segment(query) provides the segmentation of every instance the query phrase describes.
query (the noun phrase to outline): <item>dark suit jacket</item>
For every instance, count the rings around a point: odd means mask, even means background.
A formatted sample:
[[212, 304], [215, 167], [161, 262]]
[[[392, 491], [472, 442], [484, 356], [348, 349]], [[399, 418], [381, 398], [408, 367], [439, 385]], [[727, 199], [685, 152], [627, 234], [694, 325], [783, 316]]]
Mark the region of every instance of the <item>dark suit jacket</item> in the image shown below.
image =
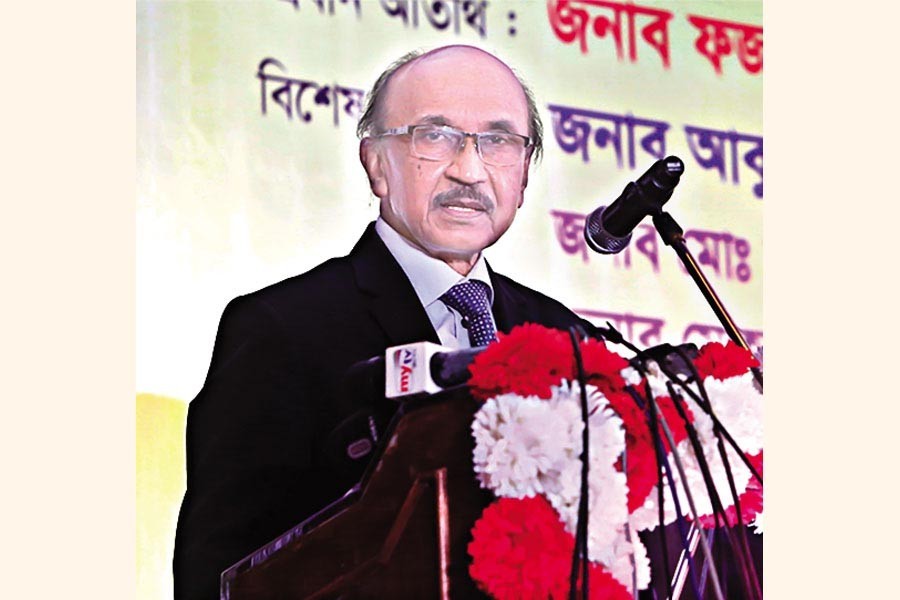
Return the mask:
[[[190, 403], [187, 421], [187, 490], [179, 516], [174, 556], [175, 596], [180, 599], [217, 599], [220, 572], [342, 495], [358, 481], [363, 469], [335, 469], [326, 452], [328, 434], [347, 416], [348, 408], [336, 398], [342, 378], [352, 364], [383, 353], [389, 346], [426, 340], [438, 343], [439, 339], [406, 276], [370, 225], [349, 256], [333, 259], [306, 273], [229, 302], [221, 319], [207, 379], [198, 396]], [[493, 314], [499, 330], [505, 332], [528, 321], [562, 329], [577, 324], [590, 331], [592, 326], [554, 300], [491, 271], [494, 294]]]

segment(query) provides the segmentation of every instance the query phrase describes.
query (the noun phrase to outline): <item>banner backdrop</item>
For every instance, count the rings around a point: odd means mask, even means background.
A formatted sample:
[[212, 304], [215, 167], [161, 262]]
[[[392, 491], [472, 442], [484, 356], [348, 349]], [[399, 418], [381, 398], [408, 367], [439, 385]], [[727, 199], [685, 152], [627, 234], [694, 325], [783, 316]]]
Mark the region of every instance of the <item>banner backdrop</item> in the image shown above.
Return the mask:
[[[762, 127], [762, 4], [750, 1], [617, 2], [600, 0], [260, 0], [204, 1], [139, 1], [137, 8], [137, 385], [142, 393], [188, 402], [202, 386], [220, 313], [229, 299], [302, 272], [329, 258], [346, 254], [378, 211], [359, 160], [355, 130], [365, 93], [387, 65], [410, 50], [465, 43], [483, 48], [511, 64], [534, 91], [545, 128], [544, 159], [532, 167], [525, 202], [508, 234], [485, 254], [494, 269], [551, 296], [598, 323], [609, 322], [640, 347], [666, 342], [725, 340], [722, 328], [672, 251], [660, 242], [649, 220], [639, 226], [629, 248], [614, 257], [591, 253], [581, 235], [585, 214], [613, 200], [657, 159], [673, 154], [685, 161], [685, 174], [666, 208], [685, 230], [690, 249], [752, 346], [763, 344], [762, 285], [763, 142]], [[139, 541], [139, 557], [170, 552], [177, 502], [140, 504], [167, 515], [173, 529]], [[171, 596], [169, 571], [139, 572], [142, 582]], [[154, 466], [183, 480], [183, 463]], [[170, 426], [184, 427], [182, 415]]]

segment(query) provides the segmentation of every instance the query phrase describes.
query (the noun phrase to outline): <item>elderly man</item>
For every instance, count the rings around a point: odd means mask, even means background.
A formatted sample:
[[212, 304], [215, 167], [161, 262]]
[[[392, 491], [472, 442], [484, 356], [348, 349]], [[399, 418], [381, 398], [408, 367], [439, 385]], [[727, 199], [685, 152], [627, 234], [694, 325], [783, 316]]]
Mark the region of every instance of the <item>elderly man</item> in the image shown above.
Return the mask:
[[329, 457], [327, 435], [349, 415], [337, 392], [349, 367], [394, 345], [426, 340], [457, 348], [487, 344], [499, 332], [528, 321], [563, 328], [573, 325], [591, 326], [557, 302], [491, 271], [481, 253], [507, 231], [523, 201], [531, 160], [541, 149], [541, 127], [532, 96], [509, 68], [496, 57], [473, 47], [449, 46], [422, 55], [408, 54], [377, 80], [360, 123], [360, 157], [374, 194], [380, 199], [380, 218], [370, 226], [348, 256], [328, 261], [309, 272], [232, 301], [223, 314], [205, 385], [190, 405], [187, 428], [187, 490], [179, 517], [174, 565], [176, 598], [216, 598], [221, 571], [342, 495], [357, 481], [365, 465], [339, 469]]

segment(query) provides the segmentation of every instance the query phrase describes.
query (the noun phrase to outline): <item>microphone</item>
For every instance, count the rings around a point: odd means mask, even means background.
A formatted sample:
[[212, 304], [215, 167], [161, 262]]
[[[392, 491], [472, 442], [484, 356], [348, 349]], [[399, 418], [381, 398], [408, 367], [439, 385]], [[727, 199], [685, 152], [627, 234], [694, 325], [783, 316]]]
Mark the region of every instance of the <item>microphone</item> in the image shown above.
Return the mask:
[[465, 383], [469, 377], [468, 366], [486, 347], [476, 347], [459, 350], [455, 350], [429, 342], [419, 342], [387, 348], [384, 365], [385, 371], [385, 383], [384, 394], [386, 398], [397, 398], [425, 393], [430, 394], [436, 393], [444, 389]]
[[589, 214], [585, 221], [584, 237], [587, 243], [594, 251], [604, 254], [615, 254], [624, 249], [630, 241], [633, 231], [646, 216], [660, 214], [663, 204], [669, 200], [684, 170], [684, 162], [676, 156], [669, 156], [654, 163], [637, 181], [628, 183], [621, 195], [610, 206], [602, 206]]
[[334, 468], [359, 474], [377, 445], [399, 402], [409, 397], [436, 393], [444, 389], [464, 384], [470, 377], [468, 366], [485, 347], [456, 350], [429, 342], [417, 342], [388, 348], [385, 354], [355, 363], [345, 374], [334, 402], [339, 411], [350, 415], [330, 431], [326, 440], [326, 454]]

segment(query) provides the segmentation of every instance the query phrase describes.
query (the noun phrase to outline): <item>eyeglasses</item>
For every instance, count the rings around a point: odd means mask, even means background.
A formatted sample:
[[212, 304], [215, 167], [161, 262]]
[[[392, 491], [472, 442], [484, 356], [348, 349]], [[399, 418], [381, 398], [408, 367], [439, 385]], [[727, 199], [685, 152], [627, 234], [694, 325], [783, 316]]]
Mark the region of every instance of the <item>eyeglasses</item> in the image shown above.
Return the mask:
[[464, 146], [467, 138], [474, 138], [478, 155], [484, 163], [495, 166], [509, 166], [517, 164], [525, 156], [526, 150], [533, 145], [531, 138], [508, 132], [493, 132], [471, 133], [461, 131], [451, 127], [427, 124], [423, 125], [406, 126], [390, 129], [375, 137], [411, 135], [411, 150], [413, 155], [426, 160], [441, 161], [454, 159]]

